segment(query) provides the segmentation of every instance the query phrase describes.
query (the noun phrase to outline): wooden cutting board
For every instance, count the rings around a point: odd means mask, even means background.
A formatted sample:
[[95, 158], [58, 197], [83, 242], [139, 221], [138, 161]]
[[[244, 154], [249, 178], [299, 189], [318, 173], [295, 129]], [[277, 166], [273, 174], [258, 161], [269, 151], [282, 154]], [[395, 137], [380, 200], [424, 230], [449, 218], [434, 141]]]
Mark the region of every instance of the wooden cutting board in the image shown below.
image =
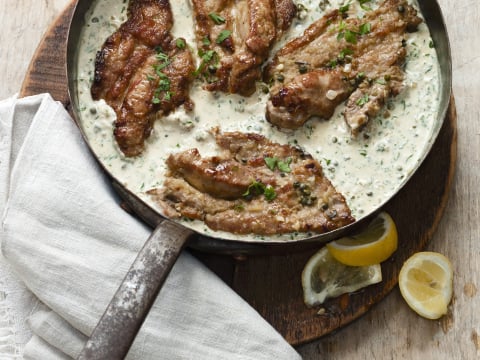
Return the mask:
[[[384, 298], [397, 284], [397, 279], [400, 268], [405, 260], [414, 253], [423, 249], [432, 236], [443, 214], [455, 171], [456, 157], [456, 115], [453, 97], [445, 122], [430, 154], [416, 173], [403, 189], [385, 206], [385, 210], [391, 214], [397, 224], [399, 235], [399, 248], [393, 256], [382, 265], [383, 282], [352, 294], [347, 294], [326, 302], [323, 307], [326, 311], [318, 315], [319, 307], [307, 308], [303, 302], [301, 283], [301, 273], [305, 264], [309, 258], [318, 248], [286, 254], [243, 256], [217, 255], [191, 250], [194, 254], [225, 281], [254, 308], [293, 345], [301, 344], [318, 338], [348, 324], [362, 315], [375, 304]], [[76, 1], [72, 1], [64, 10], [48, 30], [40, 44], [31, 62], [21, 89], [21, 96], [25, 96], [48, 92], [67, 107], [69, 100], [67, 86], [65, 61], [67, 31]]]

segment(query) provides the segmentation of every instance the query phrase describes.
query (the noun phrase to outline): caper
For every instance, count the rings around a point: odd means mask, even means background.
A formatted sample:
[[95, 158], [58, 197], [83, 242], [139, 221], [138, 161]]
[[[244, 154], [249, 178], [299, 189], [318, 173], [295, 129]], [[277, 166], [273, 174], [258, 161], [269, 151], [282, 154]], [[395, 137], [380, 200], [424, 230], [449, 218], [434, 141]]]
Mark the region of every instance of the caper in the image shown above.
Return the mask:
[[217, 71], [217, 67], [213, 65], [209, 65], [208, 67], [208, 71], [212, 74], [213, 74]]
[[337, 216], [337, 211], [333, 209], [328, 211], [325, 214], [331, 219], [332, 219]]
[[308, 66], [305, 64], [300, 64], [299, 67], [299, 72], [302, 74], [306, 73], [308, 70]]

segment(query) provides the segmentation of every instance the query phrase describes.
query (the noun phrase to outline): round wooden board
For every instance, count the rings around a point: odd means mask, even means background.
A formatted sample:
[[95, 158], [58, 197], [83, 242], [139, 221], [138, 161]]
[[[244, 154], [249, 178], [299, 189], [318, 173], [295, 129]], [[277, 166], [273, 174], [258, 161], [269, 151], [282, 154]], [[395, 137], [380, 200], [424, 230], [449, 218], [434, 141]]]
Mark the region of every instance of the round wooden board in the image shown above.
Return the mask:
[[[241, 296], [249, 303], [293, 345], [297, 345], [316, 339], [352, 322], [381, 300], [396, 286], [399, 270], [405, 260], [414, 253], [423, 249], [432, 236], [443, 214], [455, 171], [456, 157], [456, 116], [454, 99], [452, 98], [445, 122], [431, 152], [420, 168], [406, 185], [385, 207], [397, 224], [399, 235], [399, 248], [389, 260], [382, 264], [383, 281], [356, 293], [344, 295], [326, 302], [322, 307], [326, 310], [322, 315], [317, 314], [320, 307], [308, 308], [304, 305], [300, 280], [303, 268], [309, 257], [319, 249], [306, 250], [286, 255], [258, 255], [247, 257], [234, 257], [226, 255], [207, 254], [191, 250], [194, 254], [223, 279]], [[65, 64], [67, 32], [75, 1], [72, 1], [50, 27], [41, 42], [32, 60], [21, 89], [20, 96], [26, 96], [47, 92], [67, 107], [69, 102]]]

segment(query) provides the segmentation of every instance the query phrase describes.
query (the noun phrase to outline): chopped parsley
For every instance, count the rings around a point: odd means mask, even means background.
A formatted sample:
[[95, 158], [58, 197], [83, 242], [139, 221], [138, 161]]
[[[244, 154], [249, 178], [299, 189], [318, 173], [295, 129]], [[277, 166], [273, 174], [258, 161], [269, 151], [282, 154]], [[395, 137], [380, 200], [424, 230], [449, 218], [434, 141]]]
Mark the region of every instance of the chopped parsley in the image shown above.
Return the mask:
[[228, 38], [232, 33], [232, 31], [228, 30], [222, 30], [218, 36], [215, 43], [220, 44]]
[[159, 60], [159, 64], [157, 64], [153, 65], [157, 75], [166, 67], [171, 63], [169, 56], [161, 51], [162, 50], [158, 50], [156, 56], [157, 60]]
[[359, 3], [361, 8], [366, 11], [368, 11], [373, 10], [368, 6], [364, 4], [371, 2], [371, 0], [358, 0]]
[[326, 65], [331, 68], [335, 68], [336, 67], [338, 63], [337, 60], [332, 60]]
[[264, 195], [265, 199], [269, 201], [271, 201], [277, 197], [276, 193], [274, 189], [271, 185], [266, 185], [263, 183], [259, 181], [254, 180], [249, 186], [246, 191], [243, 195], [246, 199], [250, 199], [256, 196], [260, 195]]
[[358, 31], [354, 31], [350, 29], [347, 29], [347, 24], [346, 22], [342, 20], [339, 24], [338, 29], [337, 40], [339, 41], [343, 39], [349, 43], [356, 44], [357, 42], [358, 36], [363, 35], [365, 35], [371, 32], [371, 24], [369, 23], [365, 23], [361, 25], [358, 27]]
[[344, 49], [339, 53], [338, 58], [338, 59], [342, 60], [345, 59], [345, 56], [350, 55], [354, 54], [353, 53], [353, 50], [349, 49], [350, 48], [346, 48]]
[[266, 185], [264, 192], [265, 199], [269, 201], [271, 201], [275, 199], [277, 195], [274, 189], [271, 185]]
[[218, 55], [214, 50], [210, 50], [206, 51], [199, 49], [198, 54], [201, 59], [201, 63], [195, 71], [193, 75], [197, 76], [202, 73], [207, 65], [208, 64], [213, 63], [212, 66], [217, 66], [218, 60]]
[[371, 32], [371, 24], [369, 23], [365, 23], [359, 26], [359, 32], [362, 36], [363, 35], [367, 34]]
[[292, 163], [292, 159], [293, 158], [289, 157], [284, 161], [276, 157], [265, 157], [264, 160], [268, 168], [273, 171], [277, 168], [282, 172], [287, 173], [288, 173], [292, 171], [290, 167], [291, 161]]
[[157, 104], [161, 102], [160, 97], [159, 97], [161, 92], [165, 92], [163, 100], [167, 101], [171, 100], [171, 98], [173, 94], [170, 90], [170, 86], [171, 84], [170, 80], [165, 74], [161, 73], [158, 74], [160, 79], [158, 83], [157, 87], [154, 92], [154, 96], [152, 100], [152, 103]]
[[[156, 57], [159, 62], [158, 64], [154, 64], [153, 67], [154, 70], [159, 79], [157, 86], [154, 92], [154, 95], [152, 99], [152, 104], [159, 104], [161, 101], [160, 96], [161, 92], [165, 92], [163, 100], [167, 101], [171, 100], [173, 94], [170, 90], [171, 83], [169, 78], [162, 72], [171, 62], [171, 61], [168, 55], [162, 52], [161, 48], [157, 49], [157, 53]], [[156, 80], [151, 75], [147, 75], [147, 79], [150, 81]]]
[[356, 101], [356, 103], [358, 106], [362, 106], [366, 104], [366, 102], [367, 104], [369, 100], [369, 96], [368, 94], [364, 94], [361, 98]]
[[218, 14], [211, 12], [213, 13], [208, 14], [209, 17], [213, 20], [215, 24], [219, 25], [225, 23], [225, 18]]
[[343, 14], [347, 12], [348, 12], [350, 6], [350, 2], [344, 5], [339, 8], [339, 12]]
[[350, 43], [355, 44], [357, 43], [357, 33], [347, 29], [344, 34], [344, 37], [346, 41]]
[[180, 38], [179, 38], [177, 39], [176, 40], [176, 47], [179, 49], [185, 49], [186, 45], [186, 43], [184, 39]]

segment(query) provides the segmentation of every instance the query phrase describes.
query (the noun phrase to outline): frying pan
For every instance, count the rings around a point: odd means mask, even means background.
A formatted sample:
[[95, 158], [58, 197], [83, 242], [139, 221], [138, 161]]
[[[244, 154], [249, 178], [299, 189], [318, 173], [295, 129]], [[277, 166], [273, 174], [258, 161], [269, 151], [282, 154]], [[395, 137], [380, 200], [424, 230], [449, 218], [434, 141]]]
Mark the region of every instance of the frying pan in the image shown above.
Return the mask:
[[[70, 102], [70, 112], [91, 151], [112, 181], [113, 186], [132, 211], [139, 217], [155, 229], [149, 238], [145, 243], [85, 346], [79, 359], [119, 359], [125, 357], [156, 296], [182, 249], [187, 245], [203, 250], [232, 254], [281, 251], [283, 252], [294, 251], [309, 245], [327, 242], [354, 230], [374, 215], [380, 208], [352, 224], [327, 233], [289, 241], [273, 241], [266, 243], [261, 239], [250, 237], [244, 239], [228, 240], [200, 234], [180, 224], [167, 219], [124, 185], [108, 170], [94, 151], [82, 129], [77, 91], [77, 76], [78, 46], [82, 29], [85, 25], [85, 16], [93, 1], [89, 0], [78, 0], [74, 11], [69, 29], [67, 48], [67, 73]], [[391, 197], [393, 197], [415, 172], [428, 154], [441, 128], [449, 104], [451, 89], [451, 56], [447, 32], [440, 8], [436, 0], [419, 0], [419, 4], [433, 39], [439, 60], [442, 85], [440, 97], [440, 107], [431, 138], [415, 168]]]

